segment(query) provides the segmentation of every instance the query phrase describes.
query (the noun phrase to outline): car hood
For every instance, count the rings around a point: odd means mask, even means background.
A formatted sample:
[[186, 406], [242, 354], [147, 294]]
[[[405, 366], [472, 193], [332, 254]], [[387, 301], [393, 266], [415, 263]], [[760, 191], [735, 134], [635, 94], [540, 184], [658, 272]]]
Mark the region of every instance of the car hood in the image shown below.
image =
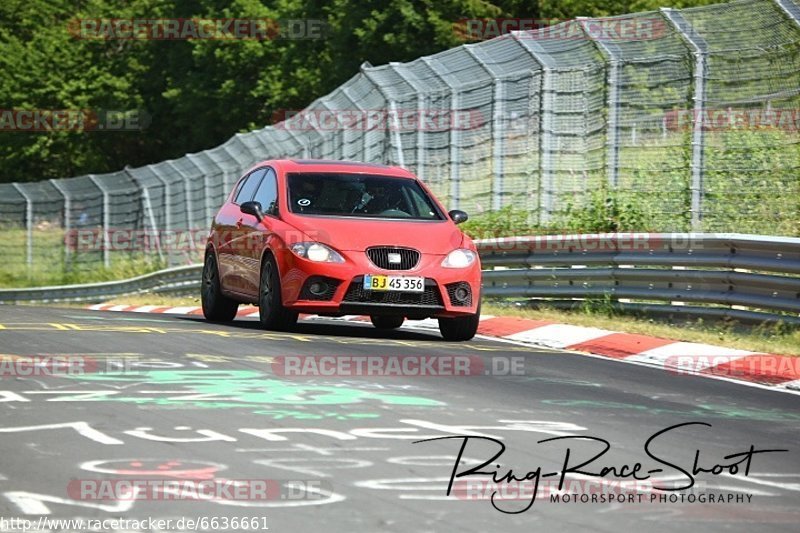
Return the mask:
[[460, 230], [450, 221], [410, 221], [391, 219], [373, 219], [338, 217], [313, 217], [293, 216], [287, 222], [305, 234], [312, 240], [326, 244], [343, 251], [362, 251], [367, 248], [381, 245], [414, 248], [423, 253], [444, 255], [461, 246], [464, 238]]

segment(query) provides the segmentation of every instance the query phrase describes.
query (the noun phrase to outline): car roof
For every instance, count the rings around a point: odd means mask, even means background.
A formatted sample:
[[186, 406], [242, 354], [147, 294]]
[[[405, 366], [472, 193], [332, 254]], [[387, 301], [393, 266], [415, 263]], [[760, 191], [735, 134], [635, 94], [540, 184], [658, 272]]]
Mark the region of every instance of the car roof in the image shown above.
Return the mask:
[[322, 172], [376, 174], [384, 176], [391, 176], [409, 178], [414, 178], [413, 174], [404, 168], [396, 166], [389, 166], [376, 163], [370, 163], [355, 161], [351, 161], [316, 159], [281, 159], [264, 161], [255, 166], [269, 165], [274, 167], [278, 167], [285, 172]]

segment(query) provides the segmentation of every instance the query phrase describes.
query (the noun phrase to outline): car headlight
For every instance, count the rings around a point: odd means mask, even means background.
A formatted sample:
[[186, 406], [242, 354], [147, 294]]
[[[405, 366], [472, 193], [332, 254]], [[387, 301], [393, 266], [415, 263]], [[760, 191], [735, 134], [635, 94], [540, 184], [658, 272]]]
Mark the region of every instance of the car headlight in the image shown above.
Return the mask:
[[448, 268], [464, 268], [469, 266], [474, 263], [477, 258], [477, 254], [471, 250], [465, 249], [456, 249], [449, 253], [442, 262], [441, 266]]
[[327, 246], [321, 243], [315, 242], [300, 242], [292, 245], [291, 250], [296, 256], [315, 262], [343, 263], [344, 259], [338, 252]]

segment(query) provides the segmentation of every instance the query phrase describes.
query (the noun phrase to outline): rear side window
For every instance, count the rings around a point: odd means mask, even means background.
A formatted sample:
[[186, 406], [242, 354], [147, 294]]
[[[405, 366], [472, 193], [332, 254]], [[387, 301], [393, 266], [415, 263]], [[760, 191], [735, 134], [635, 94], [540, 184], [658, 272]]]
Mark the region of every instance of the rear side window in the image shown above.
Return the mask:
[[271, 168], [266, 170], [266, 176], [262, 179], [253, 199], [261, 204], [262, 210], [265, 214], [277, 214], [277, 192], [276, 173]]
[[233, 202], [239, 205], [245, 202], [250, 201], [253, 197], [254, 193], [266, 171], [267, 170], [262, 168], [254, 171], [248, 176], [245, 179], [239, 189]]

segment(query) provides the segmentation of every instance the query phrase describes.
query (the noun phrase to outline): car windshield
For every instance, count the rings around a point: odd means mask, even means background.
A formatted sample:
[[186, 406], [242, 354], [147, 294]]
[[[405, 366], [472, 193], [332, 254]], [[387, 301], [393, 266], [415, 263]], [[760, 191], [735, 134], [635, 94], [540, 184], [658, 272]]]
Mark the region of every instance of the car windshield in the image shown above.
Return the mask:
[[395, 218], [425, 220], [443, 220], [444, 218], [434, 202], [416, 180], [378, 175], [327, 173], [290, 173], [288, 177], [289, 205], [292, 212], [305, 215], [325, 215], [374, 218]]

